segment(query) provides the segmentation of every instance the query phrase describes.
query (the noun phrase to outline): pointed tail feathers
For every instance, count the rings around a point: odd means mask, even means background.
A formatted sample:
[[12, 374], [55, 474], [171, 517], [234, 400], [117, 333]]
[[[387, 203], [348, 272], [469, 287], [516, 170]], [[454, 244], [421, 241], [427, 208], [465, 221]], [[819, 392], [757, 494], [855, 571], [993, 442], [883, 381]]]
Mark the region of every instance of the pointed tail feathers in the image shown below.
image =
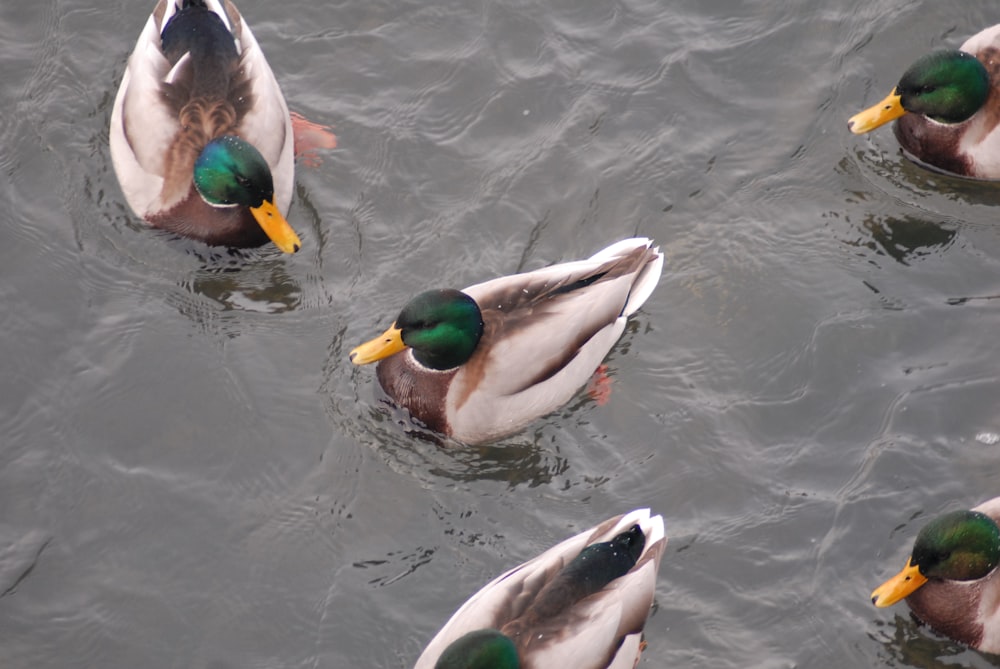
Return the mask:
[[661, 275], [664, 261], [664, 257], [658, 246], [654, 247], [652, 239], [644, 238], [631, 238], [617, 242], [593, 255], [590, 260], [599, 260], [628, 254], [639, 248], [647, 248], [647, 261], [637, 273], [627, 301], [622, 310], [622, 316], [626, 317], [637, 311], [650, 296], [657, 285]]

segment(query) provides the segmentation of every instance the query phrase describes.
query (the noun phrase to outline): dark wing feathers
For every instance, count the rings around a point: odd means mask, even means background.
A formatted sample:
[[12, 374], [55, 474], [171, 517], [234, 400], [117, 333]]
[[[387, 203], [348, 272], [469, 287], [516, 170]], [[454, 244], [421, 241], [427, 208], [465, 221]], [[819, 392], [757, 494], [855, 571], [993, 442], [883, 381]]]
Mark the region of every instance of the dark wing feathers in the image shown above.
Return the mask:
[[[161, 34], [162, 51], [172, 69], [168, 80], [161, 83], [164, 98], [173, 106], [183, 127], [208, 126], [209, 139], [238, 126], [240, 120], [253, 105], [252, 82], [245, 76], [248, 70], [237, 49], [235, 39], [220, 17], [202, 4], [187, 6], [169, 19]], [[197, 113], [197, 118], [192, 120], [184, 117]]]

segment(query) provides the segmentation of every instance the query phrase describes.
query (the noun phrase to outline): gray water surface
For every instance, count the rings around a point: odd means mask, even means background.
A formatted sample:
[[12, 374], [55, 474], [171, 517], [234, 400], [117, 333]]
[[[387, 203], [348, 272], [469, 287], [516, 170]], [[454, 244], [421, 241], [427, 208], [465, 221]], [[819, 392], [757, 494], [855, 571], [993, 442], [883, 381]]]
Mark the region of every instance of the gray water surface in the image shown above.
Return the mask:
[[[928, 516], [1000, 495], [1000, 303], [1000, 187], [933, 175], [903, 160], [888, 128], [861, 139], [846, 132], [846, 118], [885, 95], [914, 57], [1000, 21], [996, 3], [642, 1], [240, 2], [240, 8], [267, 55], [292, 109], [335, 128], [341, 145], [313, 169], [300, 164], [290, 216], [304, 249], [290, 258], [268, 248], [234, 255], [150, 230], [130, 213], [111, 169], [107, 127], [118, 80], [153, 2], [47, 1], [0, 5], [1, 202], [0, 509], [0, 666], [231, 669], [250, 667], [406, 667], [462, 601], [498, 573], [610, 515], [645, 505], [666, 516], [668, 536], [642, 667], [987, 667], [1000, 663], [915, 626], [904, 607], [876, 611], [868, 593], [903, 564], [916, 531]], [[374, 369], [351, 366], [349, 348], [384, 330], [410, 295], [432, 286], [457, 286], [589, 255], [613, 241], [637, 234], [656, 238], [667, 258], [663, 280], [608, 358], [612, 398], [601, 407], [582, 392], [565, 408], [496, 445], [455, 451], [413, 437], [375, 405]]]

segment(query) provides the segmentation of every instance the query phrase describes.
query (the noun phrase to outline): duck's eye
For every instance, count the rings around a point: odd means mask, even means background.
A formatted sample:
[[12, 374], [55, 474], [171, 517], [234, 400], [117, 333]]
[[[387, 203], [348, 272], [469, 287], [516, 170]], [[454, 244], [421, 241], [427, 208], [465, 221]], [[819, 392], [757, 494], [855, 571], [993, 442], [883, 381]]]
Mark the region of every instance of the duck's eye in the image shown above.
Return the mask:
[[239, 185], [244, 188], [249, 188], [251, 184], [250, 180], [246, 177], [242, 175], [236, 175], [236, 180]]

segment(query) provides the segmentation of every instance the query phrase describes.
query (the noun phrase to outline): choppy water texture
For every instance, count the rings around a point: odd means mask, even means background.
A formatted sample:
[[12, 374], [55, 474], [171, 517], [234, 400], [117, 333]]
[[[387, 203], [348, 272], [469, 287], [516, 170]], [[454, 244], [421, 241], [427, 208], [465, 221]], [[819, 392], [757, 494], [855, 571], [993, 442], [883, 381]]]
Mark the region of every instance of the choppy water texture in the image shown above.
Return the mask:
[[[1000, 21], [995, 3], [629, 1], [240, 2], [294, 110], [336, 128], [341, 144], [316, 168], [300, 167], [290, 217], [305, 245], [294, 258], [265, 250], [230, 256], [149, 230], [129, 213], [110, 166], [107, 126], [118, 79], [153, 2], [48, 2], [0, 5], [2, 210], [0, 236], [3, 354], [0, 358], [0, 665], [8, 668], [408, 667], [452, 610], [493, 575], [605, 517], [643, 504], [665, 515], [669, 535], [643, 667], [1000, 667], [1000, 660], [970, 652], [915, 626], [903, 607], [877, 612], [867, 599], [870, 589], [901, 566], [917, 528], [929, 515], [1000, 495], [1000, 346], [1000, 188], [931, 175], [901, 159], [889, 129], [861, 139], [846, 132], [846, 118], [885, 95], [914, 56]], [[384, 328], [409, 296], [423, 287], [465, 284], [583, 256], [633, 233], [655, 237], [668, 257], [663, 280], [608, 359], [615, 392], [604, 407], [585, 397], [495, 446], [451, 452], [410, 436], [374, 407], [374, 370], [352, 368], [346, 351]]]

